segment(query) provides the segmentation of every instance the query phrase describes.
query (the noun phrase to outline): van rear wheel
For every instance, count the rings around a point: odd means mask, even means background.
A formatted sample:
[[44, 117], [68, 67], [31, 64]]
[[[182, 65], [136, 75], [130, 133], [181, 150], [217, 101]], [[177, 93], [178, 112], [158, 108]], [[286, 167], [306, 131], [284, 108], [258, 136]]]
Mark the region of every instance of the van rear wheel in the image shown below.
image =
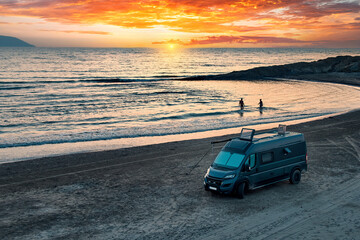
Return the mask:
[[300, 182], [301, 178], [301, 174], [300, 170], [297, 169], [293, 171], [290, 177], [290, 183], [293, 184], [298, 184]]
[[245, 188], [245, 183], [243, 183], [245, 182], [241, 183], [238, 185], [236, 194], [239, 199], [243, 199], [244, 198]]

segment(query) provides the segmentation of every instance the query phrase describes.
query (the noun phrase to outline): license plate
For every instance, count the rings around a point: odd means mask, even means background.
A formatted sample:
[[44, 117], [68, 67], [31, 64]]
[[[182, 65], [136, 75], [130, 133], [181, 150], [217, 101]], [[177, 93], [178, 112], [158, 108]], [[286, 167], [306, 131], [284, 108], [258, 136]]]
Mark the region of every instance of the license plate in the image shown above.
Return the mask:
[[212, 190], [217, 191], [217, 188], [215, 187], [209, 186], [209, 189]]

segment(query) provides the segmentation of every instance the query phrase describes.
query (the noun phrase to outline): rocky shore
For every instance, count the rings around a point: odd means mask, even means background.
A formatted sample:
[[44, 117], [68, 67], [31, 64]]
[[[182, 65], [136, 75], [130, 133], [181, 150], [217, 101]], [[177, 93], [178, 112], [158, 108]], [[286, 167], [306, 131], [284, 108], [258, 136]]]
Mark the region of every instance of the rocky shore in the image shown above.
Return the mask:
[[360, 56], [339, 56], [337, 57], [333, 57], [311, 62], [304, 62], [282, 65], [278, 65], [267, 67], [259, 67], [247, 70], [239, 71], [234, 71], [227, 74], [213, 75], [197, 76], [187, 78], [183, 80], [261, 80], [271, 78], [284, 78], [304, 80], [322, 81], [348, 84], [353, 85], [360, 86]]

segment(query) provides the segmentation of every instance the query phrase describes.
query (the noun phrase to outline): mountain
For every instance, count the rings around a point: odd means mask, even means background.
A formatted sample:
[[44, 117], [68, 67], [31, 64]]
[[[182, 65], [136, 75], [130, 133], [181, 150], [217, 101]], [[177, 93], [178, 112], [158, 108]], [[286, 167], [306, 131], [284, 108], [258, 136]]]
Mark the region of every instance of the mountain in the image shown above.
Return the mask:
[[1, 36], [0, 34], [0, 47], [35, 47], [35, 46], [25, 42], [17, 38], [8, 36]]

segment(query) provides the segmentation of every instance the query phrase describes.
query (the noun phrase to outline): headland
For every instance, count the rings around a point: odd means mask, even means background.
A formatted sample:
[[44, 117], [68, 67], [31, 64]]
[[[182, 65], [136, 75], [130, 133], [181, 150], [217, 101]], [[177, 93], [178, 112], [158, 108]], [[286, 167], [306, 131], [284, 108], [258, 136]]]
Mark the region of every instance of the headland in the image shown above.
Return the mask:
[[241, 71], [235, 71], [226, 74], [212, 75], [196, 76], [183, 79], [186, 80], [253, 80], [276, 79], [292, 79], [312, 81], [317, 81], [339, 83], [360, 86], [360, 56], [339, 56], [337, 57], [332, 57], [311, 62], [302, 62], [290, 64], [270, 66], [268, 67], [259, 67]]
[[15, 37], [5, 36], [1, 36], [0, 34], [0, 47], [35, 47], [35, 46], [28, 43], [22, 40]]

